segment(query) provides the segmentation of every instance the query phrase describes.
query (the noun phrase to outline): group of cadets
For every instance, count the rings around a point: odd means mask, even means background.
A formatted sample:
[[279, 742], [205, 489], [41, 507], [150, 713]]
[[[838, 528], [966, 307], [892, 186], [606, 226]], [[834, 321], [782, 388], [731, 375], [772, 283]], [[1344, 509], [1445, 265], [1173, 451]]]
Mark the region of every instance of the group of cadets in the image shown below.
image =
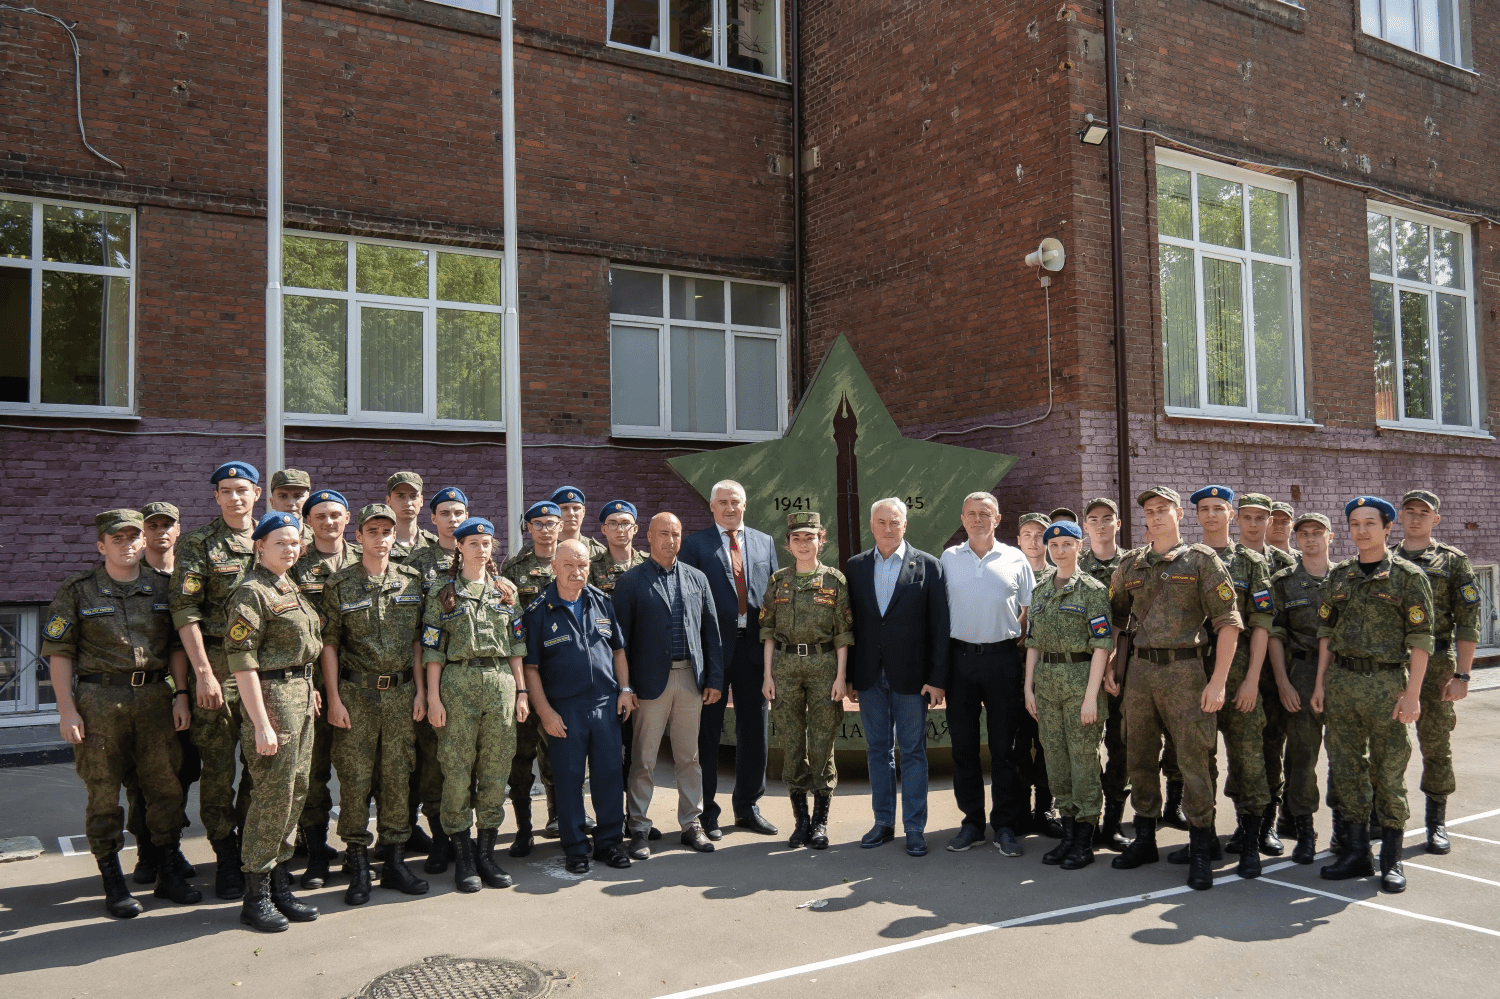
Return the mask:
[[[165, 501], [99, 513], [95, 526], [102, 563], [63, 582], [43, 628], [63, 731], [88, 792], [86, 830], [113, 917], [140, 914], [117, 858], [128, 828], [139, 845], [133, 881], [180, 905], [202, 901], [180, 847], [188, 785], [200, 781], [200, 819], [216, 854], [215, 895], [242, 901], [241, 922], [263, 931], [317, 918], [317, 909], [293, 896], [288, 860], [306, 849], [302, 888], [320, 888], [329, 876], [330, 777], [337, 771], [348, 905], [369, 901], [377, 858], [380, 886], [418, 896], [430, 887], [407, 866], [407, 853], [425, 853], [424, 874], [453, 873], [460, 892], [513, 884], [493, 854], [508, 795], [517, 822], [511, 857], [533, 850], [533, 763], [545, 785], [546, 835], [561, 836], [572, 869], [587, 870], [582, 775], [591, 768], [599, 826], [593, 856], [617, 868], [631, 864], [621, 841], [623, 783], [633, 694], [596, 706], [551, 680], [544, 694], [534, 665], [576, 628], [578, 690], [624, 666], [608, 599], [621, 575], [647, 559], [635, 546], [637, 508], [619, 499], [598, 511], [607, 545], [584, 535], [585, 494], [568, 485], [524, 511], [527, 544], [498, 566], [494, 524], [472, 514], [460, 488], [442, 487], [426, 502], [435, 534], [418, 526], [424, 482], [410, 470], [389, 477], [385, 499], [353, 513], [346, 497], [289, 468], [273, 475], [263, 517], [258, 470], [233, 460], [210, 475], [219, 517], [179, 537], [178, 509]], [[1406, 493], [1399, 508], [1376, 496], [1356, 496], [1343, 511], [1355, 555], [1332, 565], [1333, 521], [1260, 495], [1211, 484], [1189, 496], [1204, 541], [1186, 543], [1180, 494], [1157, 486], [1138, 496], [1149, 541], [1133, 551], [1118, 548], [1119, 507], [1110, 499], [1020, 517], [1017, 543], [1037, 578], [1027, 621], [1024, 704], [1035, 725], [1012, 758], [1045, 813], [1055, 802], [1061, 842], [1042, 859], [1071, 871], [1091, 864], [1096, 845], [1115, 850], [1118, 870], [1157, 861], [1157, 824], [1188, 830], [1189, 844], [1166, 859], [1189, 866], [1188, 885], [1206, 890], [1223, 849], [1237, 854], [1240, 877], [1258, 877], [1263, 853], [1314, 862], [1319, 748], [1327, 748], [1335, 859], [1320, 872], [1330, 880], [1374, 874], [1373, 840], [1384, 889], [1401, 892], [1410, 721], [1418, 726], [1429, 852], [1448, 853], [1445, 807], [1454, 785], [1450, 739], [1476, 647], [1480, 592], [1464, 552], [1433, 539], [1441, 500], [1425, 488]], [[768, 654], [764, 685], [783, 735], [806, 750], [786, 755], [800, 841], [824, 847], [845, 650], [854, 640], [846, 600], [821, 600], [821, 526], [814, 513], [787, 528], [797, 567], [778, 574], [761, 636], [781, 641], [779, 613], [806, 617], [821, 656], [789, 666]], [[1220, 733], [1236, 829], [1223, 845], [1215, 830]], [[1133, 802], [1134, 839], [1122, 833], [1125, 800]], [[1388, 543], [1398, 518], [1405, 537]]]

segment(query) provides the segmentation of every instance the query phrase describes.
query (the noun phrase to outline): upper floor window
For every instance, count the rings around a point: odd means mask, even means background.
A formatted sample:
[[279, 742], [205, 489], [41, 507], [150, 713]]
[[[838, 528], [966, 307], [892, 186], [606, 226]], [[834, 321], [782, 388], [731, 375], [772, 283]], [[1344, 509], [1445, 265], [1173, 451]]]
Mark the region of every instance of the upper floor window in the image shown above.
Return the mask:
[[778, 78], [782, 76], [780, 36], [780, 0], [609, 0], [610, 43], [648, 50], [674, 57], [696, 60], [735, 70]]
[[498, 13], [498, 0], [430, 0], [444, 5], [459, 7], [483, 13], [494, 15]]
[[1361, 25], [1364, 32], [1446, 63], [1472, 69], [1469, 0], [1360, 0]]
[[134, 215], [129, 210], [0, 195], [0, 410], [63, 414], [124, 415], [131, 413], [133, 318]]
[[501, 259], [500, 254], [313, 234], [287, 234], [283, 243], [284, 411], [294, 422], [399, 425], [465, 424], [493, 428], [503, 426], [501, 366]]
[[1162, 150], [1157, 152], [1157, 209], [1166, 406], [1169, 413], [1292, 421], [1303, 418], [1298, 245], [1295, 186], [1289, 182]]
[[784, 346], [785, 306], [783, 286], [623, 267], [610, 268], [612, 433], [616, 435], [710, 439], [763, 440], [780, 434], [786, 407]]
[[1378, 422], [1425, 429], [1477, 431], [1476, 358], [1468, 226], [1399, 208], [1371, 203], [1367, 213], [1375, 349], [1376, 413]]

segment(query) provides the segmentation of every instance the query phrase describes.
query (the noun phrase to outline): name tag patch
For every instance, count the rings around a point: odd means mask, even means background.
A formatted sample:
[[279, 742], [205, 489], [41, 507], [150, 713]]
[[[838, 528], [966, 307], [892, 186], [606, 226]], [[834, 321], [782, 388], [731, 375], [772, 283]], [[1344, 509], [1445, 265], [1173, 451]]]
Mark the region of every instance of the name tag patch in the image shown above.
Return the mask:
[[416, 594], [399, 594], [393, 597], [393, 603], [402, 605], [409, 604], [415, 604], [420, 603], [422, 599], [420, 595]]
[[1059, 605], [1059, 610], [1069, 612], [1083, 614], [1087, 614], [1087, 609], [1084, 605], [1063, 603]]
[[272, 613], [279, 616], [300, 607], [300, 602], [294, 598], [292, 599], [278, 603], [271, 606]]
[[1179, 573], [1175, 573], [1168, 576], [1169, 580], [1174, 582], [1197, 583], [1197, 576], [1193, 574]]
[[1130, 590], [1142, 586], [1144, 582], [1144, 579], [1133, 578], [1125, 581], [1123, 585], [1123, 590]]
[[81, 616], [90, 618], [100, 616], [113, 615], [116, 610], [114, 606], [100, 606], [98, 607], [89, 607], [80, 609]]
[[237, 573], [240, 571], [240, 566], [235, 563], [223, 563], [221, 564], [215, 564], [212, 569], [213, 572], [218, 574]]
[[164, 612], [169, 611], [170, 607], [169, 603], [153, 603], [153, 611], [158, 612]]
[[1309, 598], [1299, 598], [1299, 599], [1287, 601], [1285, 605], [1288, 609], [1301, 607], [1309, 605], [1311, 601]]
[[339, 608], [341, 613], [348, 613], [354, 611], [371, 608], [372, 602], [370, 598], [365, 599], [351, 602], [341, 603]]

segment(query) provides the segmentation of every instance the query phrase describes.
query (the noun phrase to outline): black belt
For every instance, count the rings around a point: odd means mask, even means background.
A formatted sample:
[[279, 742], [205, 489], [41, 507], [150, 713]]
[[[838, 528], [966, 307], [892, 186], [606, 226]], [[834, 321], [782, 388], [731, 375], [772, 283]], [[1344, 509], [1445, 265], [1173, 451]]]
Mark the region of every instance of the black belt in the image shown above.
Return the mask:
[[1335, 664], [1348, 671], [1369, 674], [1373, 672], [1400, 669], [1407, 665], [1405, 661], [1389, 662], [1382, 662], [1367, 658], [1356, 658], [1337, 655], [1334, 659]]
[[775, 642], [775, 650], [803, 657], [832, 652], [835, 646], [831, 643], [789, 643]]
[[1004, 651], [1006, 647], [1014, 647], [1015, 639], [1010, 639], [999, 642], [985, 643], [974, 643], [956, 639], [950, 639], [950, 646], [960, 651], [978, 655], [992, 654]]
[[1197, 645], [1184, 648], [1146, 648], [1136, 647], [1134, 651], [1136, 658], [1156, 664], [1167, 664], [1177, 661], [1203, 658], [1202, 649]]
[[341, 680], [350, 682], [360, 686], [373, 688], [379, 690], [385, 690], [397, 687], [412, 679], [413, 670], [409, 669], [395, 673], [385, 674], [377, 674], [341, 668], [339, 674]]
[[1051, 664], [1078, 663], [1092, 662], [1092, 652], [1086, 652], [1074, 653], [1068, 652], [1066, 653], [1041, 653], [1040, 662]]
[[1298, 650], [1292, 650], [1289, 654], [1292, 661], [1297, 662], [1316, 662], [1316, 653], [1310, 651]]
[[1435, 647], [1434, 654], [1439, 654], [1448, 652], [1452, 648], [1453, 642], [1449, 639], [1436, 639], [1434, 643]]
[[309, 663], [304, 665], [278, 669], [256, 671], [260, 681], [275, 680], [302, 679], [312, 679], [315, 664]]
[[138, 687], [165, 681], [168, 672], [161, 670], [146, 671], [138, 670], [127, 673], [101, 673], [79, 674], [77, 678], [78, 682], [96, 684], [106, 686], [123, 686]]
[[465, 665], [482, 670], [498, 670], [503, 668], [508, 671], [509, 667], [508, 661], [497, 657], [485, 656], [460, 661]]

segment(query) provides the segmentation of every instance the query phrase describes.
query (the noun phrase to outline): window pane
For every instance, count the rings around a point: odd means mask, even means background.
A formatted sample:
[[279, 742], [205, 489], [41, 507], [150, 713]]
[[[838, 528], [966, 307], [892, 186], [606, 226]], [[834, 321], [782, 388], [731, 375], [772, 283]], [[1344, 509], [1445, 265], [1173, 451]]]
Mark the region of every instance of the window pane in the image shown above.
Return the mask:
[[31, 271], [18, 268], [0, 268], [0, 402], [29, 403], [30, 379], [29, 371], [31, 320]]
[[499, 306], [501, 302], [501, 258], [468, 254], [441, 253], [437, 253], [437, 298], [441, 300]]
[[1428, 295], [1419, 292], [1401, 291], [1400, 296], [1400, 318], [1403, 377], [1404, 413], [1406, 418], [1428, 420], [1433, 419], [1430, 394], [1431, 376], [1429, 339]]
[[360, 309], [361, 323], [361, 409], [367, 412], [417, 413], [422, 412], [422, 348], [423, 312], [365, 306]]
[[1382, 35], [1381, 16], [1381, 0], [1360, 0], [1361, 12], [1361, 27], [1365, 33], [1376, 35]]
[[32, 204], [26, 202], [0, 201], [0, 256], [27, 258], [31, 257]]
[[129, 278], [45, 271], [43, 278], [41, 357], [42, 378], [41, 397], [42, 403], [93, 406], [123, 406], [127, 404]]
[[1288, 198], [1286, 194], [1252, 187], [1250, 193], [1251, 248], [1254, 252], [1285, 257], [1290, 256], [1288, 210]]
[[1437, 285], [1462, 289], [1466, 284], [1463, 245], [1464, 239], [1463, 234], [1434, 228], [1433, 239], [1432, 282]]
[[613, 325], [611, 332], [611, 384], [612, 422], [617, 425], [652, 427], [660, 427], [659, 364], [659, 330], [652, 328]]
[[657, 0], [614, 0], [614, 19], [611, 27], [610, 40], [617, 43], [656, 51], [660, 50], [659, 6]]
[[347, 303], [341, 300], [285, 295], [283, 301], [285, 411], [292, 413], [345, 415], [347, 411]]
[[1416, 47], [1416, 31], [1413, 4], [1413, 0], [1384, 0], [1384, 37], [1396, 44], [1411, 48]]
[[121, 213], [90, 209], [45, 205], [43, 209], [43, 255], [46, 260], [58, 262], [123, 267], [129, 267], [129, 216]]
[[1160, 277], [1162, 286], [1163, 326], [1166, 360], [1166, 404], [1173, 407], [1198, 408], [1198, 353], [1196, 311], [1196, 293], [1192, 251], [1169, 245], [1161, 245]]
[[1429, 246], [1428, 242], [1429, 234], [1428, 226], [1402, 219], [1395, 219], [1395, 240], [1397, 276], [1402, 279], [1427, 282], [1429, 278], [1428, 256]]
[[777, 70], [777, 37], [776, 28], [777, 0], [727, 0], [727, 39], [728, 65], [732, 68], [773, 76]]
[[360, 243], [356, 247], [356, 290], [361, 293], [375, 294], [424, 299], [428, 297], [428, 251]]
[[731, 283], [731, 312], [733, 324], [777, 328], [782, 326], [780, 291], [779, 287], [736, 283]]
[[21, 615], [14, 612], [0, 612], [0, 710], [13, 711], [21, 698], [20, 682], [14, 679], [19, 669], [19, 645], [17, 641], [21, 626]]
[[671, 331], [671, 409], [673, 430], [721, 434], [727, 432], [727, 399], [725, 346], [723, 333], [715, 330], [700, 330], [673, 326]]
[[778, 430], [777, 353], [777, 341], [768, 338], [736, 336], [735, 341], [736, 394], [736, 426], [738, 430], [774, 431]]
[[447, 309], [438, 309], [437, 314], [437, 415], [438, 419], [500, 421], [504, 418], [502, 402], [502, 339], [503, 317], [499, 314]]
[[713, 0], [672, 0], [670, 7], [670, 31], [672, 52], [703, 60], [711, 60], [713, 51]]
[[610, 272], [610, 289], [611, 313], [618, 314], [663, 317], [662, 274], [613, 268]]
[[1438, 294], [1438, 342], [1441, 383], [1441, 419], [1444, 424], [1462, 426], [1472, 425], [1467, 318], [1466, 300], [1455, 296]]
[[677, 276], [670, 277], [670, 313], [672, 318], [708, 322], [724, 322], [724, 281], [718, 280]]
[[1242, 284], [1242, 266], [1239, 262], [1217, 260], [1204, 257], [1203, 262], [1205, 333], [1205, 352], [1207, 368], [1208, 403], [1215, 406], [1242, 407], [1247, 405], [1246, 394], [1243, 301]]
[[1371, 272], [1386, 275], [1391, 275], [1392, 248], [1391, 243], [1391, 217], [1368, 212], [1367, 221]]
[[283, 282], [288, 287], [341, 291], [347, 290], [347, 260], [349, 243], [345, 241], [286, 235], [283, 240]]
[[1419, 51], [1433, 58], [1442, 58], [1439, 9], [1440, 5], [1451, 5], [1451, 0], [1417, 0], [1418, 30]]
[[1244, 223], [1241, 185], [1200, 174], [1198, 180], [1199, 236], [1201, 241], [1231, 248], [1244, 248]]
[[1158, 201], [1158, 231], [1162, 235], [1192, 240], [1191, 176], [1189, 172], [1166, 166], [1157, 166]]
[[1295, 355], [1292, 331], [1291, 268], [1257, 261], [1252, 263], [1255, 350], [1257, 387], [1257, 412], [1295, 415], [1296, 409]]
[[1375, 355], [1376, 415], [1378, 420], [1391, 421], [1398, 419], [1395, 394], [1395, 311], [1393, 286], [1382, 282], [1371, 282]]

